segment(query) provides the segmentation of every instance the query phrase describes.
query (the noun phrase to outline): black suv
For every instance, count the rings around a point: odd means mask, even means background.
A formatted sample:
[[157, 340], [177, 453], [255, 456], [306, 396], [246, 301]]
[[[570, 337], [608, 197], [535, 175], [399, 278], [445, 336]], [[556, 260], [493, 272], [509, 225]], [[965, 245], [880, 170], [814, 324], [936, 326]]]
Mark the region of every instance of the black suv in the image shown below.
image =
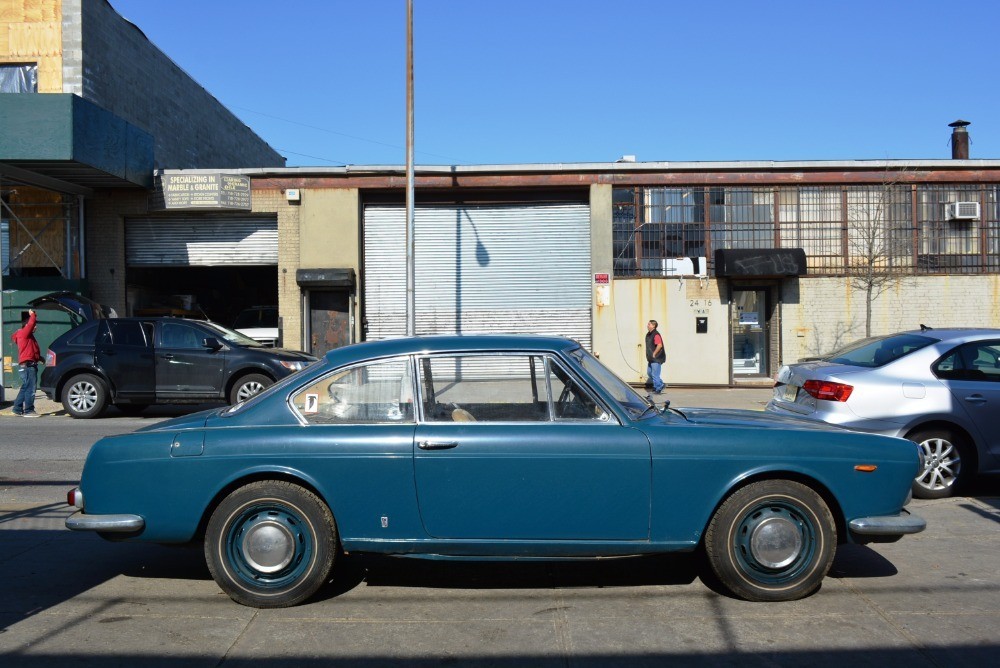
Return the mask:
[[[49, 398], [61, 401], [67, 412], [77, 418], [97, 417], [109, 403], [126, 412], [136, 413], [152, 404], [227, 401], [231, 404], [242, 402], [280, 379], [305, 367], [317, 359], [307, 353], [265, 347], [253, 340], [216, 323], [167, 317], [152, 318], [105, 318], [90, 320], [57, 338], [48, 349], [39, 387]], [[52, 308], [57, 301], [65, 308], [66, 296], [61, 299], [32, 303], [37, 308]], [[70, 312], [86, 317], [79, 308]]]

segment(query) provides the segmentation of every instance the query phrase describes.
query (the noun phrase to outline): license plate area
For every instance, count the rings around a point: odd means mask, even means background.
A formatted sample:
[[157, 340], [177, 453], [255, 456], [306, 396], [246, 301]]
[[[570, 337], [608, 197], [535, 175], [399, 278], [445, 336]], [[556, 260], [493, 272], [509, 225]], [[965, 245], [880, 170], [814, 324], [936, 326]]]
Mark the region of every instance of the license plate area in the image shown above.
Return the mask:
[[799, 387], [794, 385], [789, 384], [784, 386], [783, 390], [782, 399], [787, 402], [793, 402], [796, 400]]

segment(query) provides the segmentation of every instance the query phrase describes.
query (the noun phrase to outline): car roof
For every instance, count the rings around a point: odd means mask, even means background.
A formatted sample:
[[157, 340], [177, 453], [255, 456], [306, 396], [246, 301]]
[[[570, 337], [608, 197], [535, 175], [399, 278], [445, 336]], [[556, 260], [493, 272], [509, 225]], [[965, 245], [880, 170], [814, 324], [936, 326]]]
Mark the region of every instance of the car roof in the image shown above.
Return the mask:
[[933, 328], [922, 330], [913, 330], [895, 333], [887, 336], [906, 335], [920, 335], [943, 340], [962, 339], [966, 338], [970, 339], [996, 337], [1000, 338], [1000, 329], [996, 328], [974, 328], [952, 327], [950, 328]]
[[372, 358], [421, 353], [503, 351], [508, 352], [538, 352], [572, 350], [580, 346], [578, 342], [564, 337], [540, 335], [485, 334], [481, 335], [441, 335], [389, 338], [376, 341], [369, 341], [331, 350], [326, 356], [333, 364]]

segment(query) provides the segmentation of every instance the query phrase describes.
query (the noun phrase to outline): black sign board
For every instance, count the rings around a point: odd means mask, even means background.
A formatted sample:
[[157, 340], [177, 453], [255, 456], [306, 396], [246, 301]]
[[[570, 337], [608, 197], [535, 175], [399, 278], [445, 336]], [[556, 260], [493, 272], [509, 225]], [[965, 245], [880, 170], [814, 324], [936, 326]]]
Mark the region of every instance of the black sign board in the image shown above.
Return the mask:
[[805, 275], [807, 272], [805, 251], [800, 248], [789, 248], [785, 249], [716, 249], [715, 254], [715, 274], [720, 277], [780, 277]]
[[162, 195], [163, 209], [212, 209], [251, 210], [251, 200], [250, 177], [217, 173], [215, 174], [162, 174], [156, 185], [157, 195]]

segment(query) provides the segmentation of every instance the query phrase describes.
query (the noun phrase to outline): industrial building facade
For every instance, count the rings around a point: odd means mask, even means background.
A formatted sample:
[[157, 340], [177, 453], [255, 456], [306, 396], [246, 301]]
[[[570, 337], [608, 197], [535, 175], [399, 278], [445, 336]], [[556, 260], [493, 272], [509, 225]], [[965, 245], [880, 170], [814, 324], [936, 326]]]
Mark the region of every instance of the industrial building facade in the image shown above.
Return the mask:
[[[835, 161], [702, 163], [634, 162], [552, 165], [421, 166], [416, 172], [416, 325], [418, 333], [534, 332], [575, 337], [630, 382], [644, 382], [644, 323], [655, 318], [666, 340], [665, 381], [709, 386], [767, 382], [780, 364], [819, 354], [866, 335], [929, 326], [1000, 326], [1000, 227], [998, 207], [1000, 160], [969, 160], [966, 122], [954, 123], [952, 160]], [[79, 290], [127, 315], [163, 313], [211, 318], [228, 325], [244, 307], [278, 305], [283, 345], [319, 354], [353, 342], [400, 335], [405, 323], [404, 171], [402, 167], [283, 168], [284, 160], [102, 0], [40, 0], [32, 3], [4, 3], [0, 21], [0, 112], [0, 239], [3, 247], [4, 325], [10, 330], [29, 297], [53, 289]], [[11, 379], [10, 355], [4, 352], [4, 370]]]
[[[603, 163], [599, 164], [418, 167], [416, 177], [415, 235], [416, 333], [536, 332], [577, 338], [629, 382], [644, 382], [644, 322], [656, 318], [666, 339], [665, 380], [677, 384], [720, 385], [767, 382], [781, 364], [826, 352], [865, 335], [929, 326], [1000, 326], [1000, 220], [997, 201], [1000, 161], [956, 160], [763, 163]], [[153, 210], [162, 192], [105, 207], [88, 219], [88, 239], [103, 239], [120, 252], [105, 259], [112, 269], [92, 295], [126, 313], [133, 310], [131, 276], [160, 270], [163, 281], [183, 267], [215, 262], [213, 271], [233, 273], [219, 285], [258, 280], [223, 256], [251, 251], [274, 259], [284, 345], [317, 353], [354, 342], [403, 334], [405, 322], [404, 176], [401, 167], [232, 169], [250, 181], [252, 198], [247, 211]], [[152, 238], [175, 243], [159, 265], [150, 250]], [[214, 174], [203, 170], [165, 170], [158, 181], [176, 177]], [[194, 301], [203, 301], [212, 285], [191, 286]], [[198, 230], [228, 228], [230, 234], [212, 240]]]

